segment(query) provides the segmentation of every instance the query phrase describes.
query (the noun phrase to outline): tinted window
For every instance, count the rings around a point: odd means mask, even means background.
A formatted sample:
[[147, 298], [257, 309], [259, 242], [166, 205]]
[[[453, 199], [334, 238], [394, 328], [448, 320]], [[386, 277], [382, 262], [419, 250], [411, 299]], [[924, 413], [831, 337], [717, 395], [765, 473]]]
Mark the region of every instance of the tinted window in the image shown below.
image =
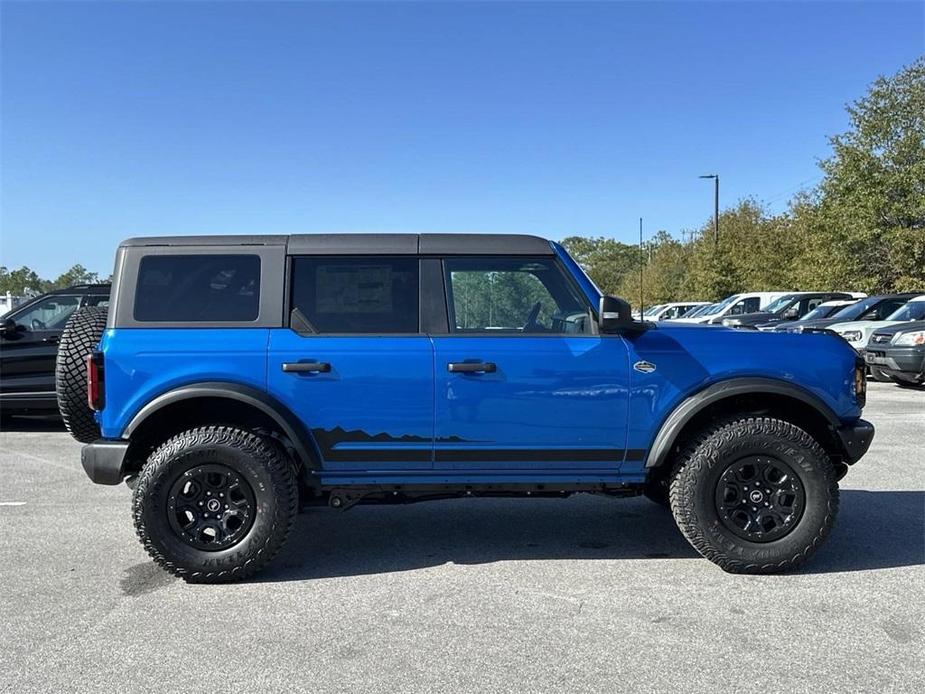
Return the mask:
[[292, 293], [292, 308], [297, 309], [318, 333], [418, 333], [419, 270], [417, 258], [387, 258], [367, 257], [323, 258], [296, 258], [293, 262]]
[[462, 258], [445, 260], [450, 302], [450, 327], [452, 332], [486, 332], [547, 333], [558, 334], [586, 332], [589, 324], [587, 305], [555, 264], [549, 259]]
[[11, 317], [16, 323], [31, 331], [46, 330], [62, 330], [69, 318], [79, 305], [80, 297], [72, 295], [55, 295], [41, 300], [20, 313], [14, 313]]
[[214, 322], [253, 321], [257, 319], [259, 307], [260, 259], [255, 255], [165, 255], [144, 257], [140, 262], [134, 308], [134, 320], [148, 322]]

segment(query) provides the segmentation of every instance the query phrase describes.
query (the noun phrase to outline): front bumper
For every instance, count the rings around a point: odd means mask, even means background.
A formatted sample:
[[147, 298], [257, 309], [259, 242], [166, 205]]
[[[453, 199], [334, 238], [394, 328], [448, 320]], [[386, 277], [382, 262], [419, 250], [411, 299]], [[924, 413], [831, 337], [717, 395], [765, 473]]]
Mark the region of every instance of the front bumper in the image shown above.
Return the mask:
[[84, 445], [81, 450], [81, 463], [88, 477], [96, 484], [111, 485], [116, 485], [122, 482], [125, 476], [124, 469], [125, 459], [129, 444], [129, 441], [100, 439], [94, 442]]
[[852, 424], [839, 427], [836, 431], [841, 442], [845, 453], [845, 462], [850, 465], [856, 462], [865, 455], [871, 444], [875, 431], [874, 425], [865, 420], [859, 419]]
[[898, 347], [884, 346], [876, 346], [865, 349], [864, 357], [867, 364], [876, 366], [887, 371], [899, 372], [904, 374], [916, 376], [925, 374], [925, 346]]

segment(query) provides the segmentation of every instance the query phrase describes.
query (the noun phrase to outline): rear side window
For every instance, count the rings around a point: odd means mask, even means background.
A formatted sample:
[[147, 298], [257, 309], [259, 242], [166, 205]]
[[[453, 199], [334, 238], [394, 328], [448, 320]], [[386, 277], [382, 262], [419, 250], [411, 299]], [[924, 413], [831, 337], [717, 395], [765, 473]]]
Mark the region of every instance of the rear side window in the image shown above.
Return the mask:
[[146, 256], [140, 261], [134, 307], [134, 320], [141, 322], [244, 322], [257, 320], [259, 311], [260, 259], [257, 255], [198, 255], [183, 255]]
[[419, 295], [419, 263], [417, 258], [355, 257], [297, 257], [292, 262], [292, 310], [298, 310], [314, 331], [319, 333], [374, 334], [417, 333], [419, 329], [418, 313]]

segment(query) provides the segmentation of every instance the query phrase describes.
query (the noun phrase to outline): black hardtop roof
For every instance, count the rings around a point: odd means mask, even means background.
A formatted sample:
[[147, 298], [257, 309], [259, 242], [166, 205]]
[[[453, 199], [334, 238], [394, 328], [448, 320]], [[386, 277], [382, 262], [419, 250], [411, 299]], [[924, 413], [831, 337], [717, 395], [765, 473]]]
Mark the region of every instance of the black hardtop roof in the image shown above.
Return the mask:
[[297, 255], [385, 254], [398, 255], [462, 255], [497, 254], [520, 255], [553, 255], [553, 249], [548, 240], [536, 236], [511, 234], [403, 234], [342, 233], [336, 234], [254, 235], [170, 236], [129, 238], [121, 243], [120, 247], [136, 247], [267, 246], [286, 246], [288, 254]]

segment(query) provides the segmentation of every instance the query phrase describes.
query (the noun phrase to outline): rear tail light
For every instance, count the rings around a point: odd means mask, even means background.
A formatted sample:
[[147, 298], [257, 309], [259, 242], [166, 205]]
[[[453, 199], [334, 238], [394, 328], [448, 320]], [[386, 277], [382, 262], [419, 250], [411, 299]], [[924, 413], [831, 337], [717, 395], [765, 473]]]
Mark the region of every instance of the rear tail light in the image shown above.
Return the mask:
[[86, 355], [87, 377], [87, 399], [88, 405], [91, 410], [98, 411], [102, 410], [104, 405], [103, 361], [103, 353], [96, 351]]

